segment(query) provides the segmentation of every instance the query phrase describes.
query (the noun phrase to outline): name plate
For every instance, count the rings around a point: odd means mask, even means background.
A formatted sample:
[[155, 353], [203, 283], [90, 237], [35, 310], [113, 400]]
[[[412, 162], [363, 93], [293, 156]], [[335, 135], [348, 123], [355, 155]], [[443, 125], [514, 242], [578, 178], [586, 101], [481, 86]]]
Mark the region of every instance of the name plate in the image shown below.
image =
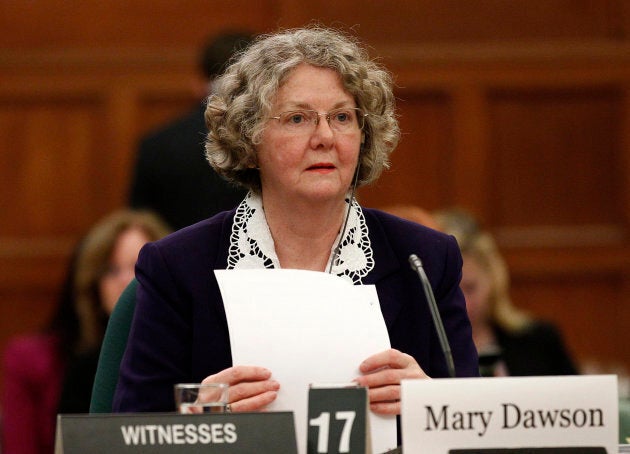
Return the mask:
[[58, 415], [55, 454], [66, 454], [147, 453], [198, 453], [297, 454], [297, 448], [293, 412], [268, 412], [266, 413], [232, 413], [187, 415], [167, 413]]
[[614, 375], [574, 376], [404, 380], [401, 385], [402, 423], [402, 438], [405, 453], [459, 454], [506, 453], [618, 453], [618, 402], [617, 379]]

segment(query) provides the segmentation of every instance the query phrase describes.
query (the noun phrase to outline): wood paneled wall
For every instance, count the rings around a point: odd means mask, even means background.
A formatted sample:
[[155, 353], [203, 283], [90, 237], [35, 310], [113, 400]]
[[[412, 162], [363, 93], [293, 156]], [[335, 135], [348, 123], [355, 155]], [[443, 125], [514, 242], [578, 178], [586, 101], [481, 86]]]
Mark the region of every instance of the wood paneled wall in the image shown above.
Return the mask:
[[473, 211], [496, 234], [511, 269], [514, 300], [518, 306], [559, 324], [577, 361], [589, 367], [596, 363], [605, 370], [628, 368], [630, 358], [626, 346], [629, 340], [630, 300], [628, 293], [630, 262], [628, 237], [629, 203], [628, 93], [630, 72], [630, 49], [624, 45], [600, 43], [596, 46], [575, 42], [545, 45], [514, 44], [466, 46], [440, 46], [402, 55], [390, 48], [391, 67], [398, 78], [403, 141], [393, 157], [393, 167], [374, 188], [365, 191], [363, 202], [384, 206], [389, 198], [430, 208], [458, 205]]
[[199, 0], [180, 2], [153, 0], [67, 3], [50, 0], [26, 2], [8, 0], [0, 6], [0, 350], [11, 335], [36, 329], [49, 317], [71, 248], [76, 240], [102, 215], [124, 204], [135, 146], [140, 135], [188, 108], [195, 101], [189, 86], [194, 77], [195, 49], [208, 33], [231, 27], [263, 32], [312, 22], [352, 29], [395, 75], [403, 140], [393, 156], [392, 167], [374, 187], [360, 191], [363, 203], [374, 207], [409, 202], [432, 210], [457, 204], [473, 211], [496, 234], [511, 268], [515, 304], [560, 324], [570, 348], [580, 362], [598, 361], [608, 368], [618, 363], [630, 370], [627, 327], [630, 323], [630, 189], [630, 9], [624, 0], [587, 1], [535, 0], [514, 3], [501, 0], [402, 0], [398, 2], [304, 2], [298, 7], [287, 0], [204, 2]]

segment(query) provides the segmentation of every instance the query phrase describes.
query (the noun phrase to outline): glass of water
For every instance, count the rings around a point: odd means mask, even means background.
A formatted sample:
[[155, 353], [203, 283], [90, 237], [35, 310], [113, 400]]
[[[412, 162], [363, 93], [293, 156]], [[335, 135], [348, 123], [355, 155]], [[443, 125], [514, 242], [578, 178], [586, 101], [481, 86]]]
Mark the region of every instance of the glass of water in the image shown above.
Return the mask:
[[209, 383], [205, 384], [197, 383], [182, 383], [174, 385], [176, 407], [178, 412], [182, 414], [221, 413], [225, 412], [228, 404], [228, 384], [222, 383]]

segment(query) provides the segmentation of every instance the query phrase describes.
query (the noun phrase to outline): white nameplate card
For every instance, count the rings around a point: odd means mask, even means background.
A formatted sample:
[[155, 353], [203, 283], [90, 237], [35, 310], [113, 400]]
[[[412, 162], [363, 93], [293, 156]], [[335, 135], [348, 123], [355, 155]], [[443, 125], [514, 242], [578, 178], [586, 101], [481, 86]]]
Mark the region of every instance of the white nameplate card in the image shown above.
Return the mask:
[[293, 414], [289, 412], [268, 412], [264, 413], [235, 413], [186, 415], [174, 413], [110, 414], [58, 415], [55, 454], [107, 454], [111, 453], [160, 454], [177, 453], [202, 454], [297, 454], [297, 446]]
[[414, 380], [402, 380], [402, 436], [404, 453], [458, 454], [507, 453], [604, 453], [613, 454], [618, 452], [618, 402], [617, 377], [613, 375], [525, 377]]

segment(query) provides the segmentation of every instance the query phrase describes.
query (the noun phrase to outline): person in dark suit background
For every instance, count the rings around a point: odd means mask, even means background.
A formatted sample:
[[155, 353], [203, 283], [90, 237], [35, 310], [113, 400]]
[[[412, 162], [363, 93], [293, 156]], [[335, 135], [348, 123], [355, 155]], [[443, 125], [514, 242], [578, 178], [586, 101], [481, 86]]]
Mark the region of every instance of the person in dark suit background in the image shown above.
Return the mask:
[[[205, 102], [200, 102], [192, 111], [142, 138], [140, 142], [132, 177], [129, 199], [130, 206], [137, 209], [148, 209], [157, 213], [175, 230], [202, 220], [219, 212], [233, 208], [244, 198], [245, 190], [230, 184], [216, 173], [208, 164], [205, 157], [203, 144], [207, 130], [204, 120]], [[199, 94], [203, 99], [211, 92], [214, 79], [222, 72], [232, 56], [244, 48], [251, 42], [252, 36], [244, 32], [225, 32], [209, 38], [200, 55], [198, 65], [199, 71], [204, 80], [205, 91]]]
[[463, 256], [463, 264], [461, 288], [465, 296], [467, 309], [472, 326], [473, 338], [479, 354], [480, 371], [483, 376], [504, 376], [573, 375], [579, 373], [563, 341], [560, 330], [551, 322], [534, 318], [515, 307], [510, 298], [508, 268], [492, 235], [480, 227], [477, 220], [469, 213], [461, 209], [453, 208], [437, 211], [434, 215], [440, 229], [456, 237]]

